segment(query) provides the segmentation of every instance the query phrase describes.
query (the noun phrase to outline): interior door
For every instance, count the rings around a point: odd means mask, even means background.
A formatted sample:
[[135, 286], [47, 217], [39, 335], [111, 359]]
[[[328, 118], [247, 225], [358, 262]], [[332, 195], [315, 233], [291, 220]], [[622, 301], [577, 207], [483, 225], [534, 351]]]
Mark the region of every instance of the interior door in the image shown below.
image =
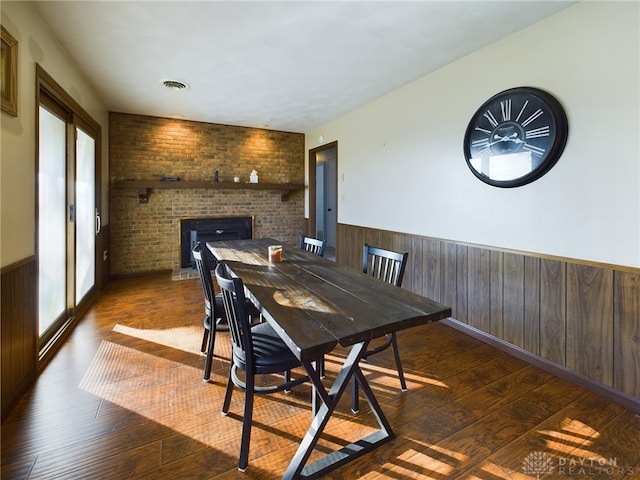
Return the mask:
[[98, 181], [97, 176], [96, 131], [90, 125], [78, 118], [62, 104], [41, 92], [38, 121], [39, 140], [38, 147], [38, 204], [37, 243], [39, 272], [38, 281], [38, 311], [41, 352], [78, 311], [85, 308], [89, 294], [95, 291], [96, 281], [96, 236], [99, 230], [99, 221], [96, 186]]
[[315, 232], [314, 237], [322, 240], [326, 240], [326, 218], [324, 214], [326, 208], [325, 193], [325, 163], [321, 155], [316, 156], [316, 167], [315, 196], [316, 203], [315, 214], [316, 221], [315, 222]]
[[325, 163], [324, 175], [325, 179], [324, 183], [325, 197], [324, 222], [325, 226], [327, 246], [329, 248], [335, 249], [336, 245], [336, 228], [337, 224], [336, 209], [336, 181], [337, 183], [335, 149], [333, 149], [332, 155], [328, 157]]
[[309, 234], [327, 241], [325, 256], [332, 259], [336, 259], [337, 235], [337, 170], [338, 148], [337, 141], [309, 150]]

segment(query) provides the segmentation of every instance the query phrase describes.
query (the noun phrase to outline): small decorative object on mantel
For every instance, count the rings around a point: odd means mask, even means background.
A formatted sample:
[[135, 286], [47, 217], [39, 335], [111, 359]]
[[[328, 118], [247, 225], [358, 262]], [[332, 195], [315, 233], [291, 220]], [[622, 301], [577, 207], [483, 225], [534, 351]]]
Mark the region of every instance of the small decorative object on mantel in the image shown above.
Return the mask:
[[6, 30], [4, 26], [0, 26], [1, 30], [1, 84], [0, 88], [1, 94], [1, 110], [13, 116], [18, 116], [17, 100], [18, 74], [18, 69], [17, 65], [18, 59], [18, 41]]
[[485, 183], [498, 187], [515, 187], [525, 185], [539, 179], [552, 168], [562, 154], [566, 144], [568, 135], [568, 123], [566, 114], [560, 102], [552, 95], [540, 89], [531, 87], [519, 87], [503, 91], [490, 98], [478, 109], [469, 122], [464, 139], [464, 153], [466, 161], [472, 173]]
[[251, 175], [250, 173], [250, 178], [249, 182], [252, 183], [258, 183], [258, 175], [256, 170], [252, 170]]

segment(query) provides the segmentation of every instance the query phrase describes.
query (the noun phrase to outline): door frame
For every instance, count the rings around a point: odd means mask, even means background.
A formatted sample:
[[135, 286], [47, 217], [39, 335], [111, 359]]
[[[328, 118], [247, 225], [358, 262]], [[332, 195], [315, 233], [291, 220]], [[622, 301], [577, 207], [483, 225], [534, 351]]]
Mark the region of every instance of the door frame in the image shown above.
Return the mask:
[[[336, 225], [336, 231], [337, 233], [338, 205], [338, 184], [337, 180], [338, 162], [338, 141], [335, 141], [319, 146], [309, 150], [308, 173], [309, 171], [309, 222], [307, 234], [311, 236], [317, 236], [316, 224], [317, 217], [316, 213], [317, 199], [317, 187], [316, 189], [317, 177], [316, 173], [317, 165], [317, 154], [325, 150], [335, 148], [336, 174], [336, 184], [334, 190], [335, 197], [334, 198]], [[336, 240], [336, 251], [338, 242]]]

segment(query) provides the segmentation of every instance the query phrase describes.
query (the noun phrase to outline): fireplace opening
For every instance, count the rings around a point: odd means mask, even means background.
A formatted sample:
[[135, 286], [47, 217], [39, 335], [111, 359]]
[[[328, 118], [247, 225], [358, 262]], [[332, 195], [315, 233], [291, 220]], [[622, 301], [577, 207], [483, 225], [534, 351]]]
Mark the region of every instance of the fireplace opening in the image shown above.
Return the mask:
[[247, 217], [222, 217], [187, 219], [180, 220], [181, 242], [181, 267], [184, 268], [188, 267], [195, 268], [195, 260], [191, 251], [197, 242], [203, 242], [203, 243], [216, 241], [249, 239], [253, 238], [253, 216]]

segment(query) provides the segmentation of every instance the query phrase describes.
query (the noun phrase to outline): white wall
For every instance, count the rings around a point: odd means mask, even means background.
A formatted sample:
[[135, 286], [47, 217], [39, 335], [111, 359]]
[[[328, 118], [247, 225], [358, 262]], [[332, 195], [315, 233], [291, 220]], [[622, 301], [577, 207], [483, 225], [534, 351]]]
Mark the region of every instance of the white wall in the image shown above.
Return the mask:
[[[0, 198], [0, 263], [5, 266], [35, 254], [35, 164], [36, 120], [35, 79], [36, 63], [40, 64], [72, 98], [102, 126], [102, 154], [103, 208], [107, 207], [108, 163], [108, 112], [92, 88], [86, 81], [28, 2], [12, 2], [3, 0], [0, 5], [1, 11], [1, 23], [18, 42], [18, 117], [13, 117], [2, 111], [1, 118]], [[108, 217], [107, 212], [103, 210], [104, 224]]]
[[[305, 133], [307, 150], [332, 141], [338, 140], [338, 222], [505, 248], [640, 268], [640, 103], [639, 2], [585, 2], [576, 5], [331, 122]], [[530, 185], [510, 189], [492, 187], [476, 179], [465, 164], [462, 142], [468, 121], [479, 106], [492, 95], [515, 86], [535, 86], [549, 91], [563, 103], [569, 119], [569, 139], [562, 158], [547, 174]]]

